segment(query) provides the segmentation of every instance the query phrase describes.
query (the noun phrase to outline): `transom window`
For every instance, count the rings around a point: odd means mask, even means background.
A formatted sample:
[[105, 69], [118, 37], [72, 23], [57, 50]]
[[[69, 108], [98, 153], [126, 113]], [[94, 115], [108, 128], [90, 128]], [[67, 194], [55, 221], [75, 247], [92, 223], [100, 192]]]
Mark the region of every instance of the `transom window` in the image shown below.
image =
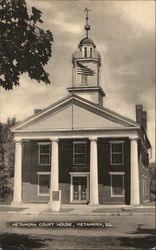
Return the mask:
[[38, 161], [39, 165], [49, 165], [50, 163], [50, 143], [39, 143], [38, 146]]
[[123, 165], [124, 163], [124, 141], [111, 141], [110, 144], [110, 164], [113, 165]]
[[111, 173], [111, 197], [124, 197], [124, 173]]
[[38, 195], [44, 195], [42, 196], [49, 195], [50, 191], [50, 173], [39, 173], [38, 176]]
[[77, 142], [73, 142], [73, 165], [86, 165], [86, 142], [84, 141], [79, 142], [81, 141]]

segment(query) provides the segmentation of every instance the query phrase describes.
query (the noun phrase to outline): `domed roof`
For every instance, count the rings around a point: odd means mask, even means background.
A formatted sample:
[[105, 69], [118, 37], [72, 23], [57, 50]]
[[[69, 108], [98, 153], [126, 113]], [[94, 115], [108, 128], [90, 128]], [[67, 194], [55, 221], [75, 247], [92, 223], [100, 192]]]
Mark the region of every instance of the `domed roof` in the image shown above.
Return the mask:
[[83, 38], [80, 42], [79, 44], [79, 48], [83, 46], [84, 45], [90, 45], [94, 46], [94, 49], [96, 47], [94, 43], [91, 39], [86, 37], [87, 38]]

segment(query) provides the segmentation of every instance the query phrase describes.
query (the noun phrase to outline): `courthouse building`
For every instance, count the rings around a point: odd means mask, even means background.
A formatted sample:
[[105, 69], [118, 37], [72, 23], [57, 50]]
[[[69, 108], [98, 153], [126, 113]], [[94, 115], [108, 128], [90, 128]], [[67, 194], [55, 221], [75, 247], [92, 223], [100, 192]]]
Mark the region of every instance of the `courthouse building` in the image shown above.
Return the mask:
[[100, 85], [100, 76], [101, 58], [96, 49], [95, 43], [89, 38], [88, 34], [90, 27], [88, 24], [88, 16], [86, 16], [86, 23], [85, 28], [86, 36], [80, 42], [78, 47], [79, 51], [73, 54], [72, 59], [72, 68], [73, 74], [71, 87], [68, 88], [69, 96], [49, 106], [42, 110], [35, 110], [34, 115], [17, 124], [12, 130], [15, 140], [15, 164], [14, 187], [14, 194], [13, 203], [17, 204], [21, 202], [31, 203], [39, 202], [48, 203], [50, 199], [52, 191], [61, 190], [61, 204], [79, 203], [88, 204], [139, 204], [148, 199], [149, 195], [149, 173], [148, 168], [149, 158], [148, 153], [151, 146], [146, 133], [147, 121], [147, 115], [142, 105], [136, 105], [136, 122], [103, 106], [103, 101], [105, 94]]

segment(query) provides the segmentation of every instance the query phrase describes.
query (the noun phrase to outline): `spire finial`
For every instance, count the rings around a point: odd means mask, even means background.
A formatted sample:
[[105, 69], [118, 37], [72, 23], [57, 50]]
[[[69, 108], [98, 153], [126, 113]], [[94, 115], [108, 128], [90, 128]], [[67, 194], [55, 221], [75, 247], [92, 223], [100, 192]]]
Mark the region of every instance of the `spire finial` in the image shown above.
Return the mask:
[[90, 25], [88, 25], [88, 18], [89, 20], [88, 16], [88, 12], [91, 11], [90, 9], [86, 8], [85, 7], [84, 12], [86, 12], [86, 23], [85, 27], [86, 33], [86, 38], [88, 38], [88, 32], [90, 29]]

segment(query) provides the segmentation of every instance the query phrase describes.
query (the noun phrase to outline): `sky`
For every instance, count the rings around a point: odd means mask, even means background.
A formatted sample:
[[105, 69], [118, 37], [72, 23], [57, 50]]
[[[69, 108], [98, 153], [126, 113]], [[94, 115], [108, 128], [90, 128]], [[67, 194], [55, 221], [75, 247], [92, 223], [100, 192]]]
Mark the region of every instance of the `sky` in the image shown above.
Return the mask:
[[43, 28], [48, 29], [53, 33], [54, 41], [52, 49], [53, 51], [52, 56], [45, 68], [49, 72], [51, 84], [47, 85], [35, 81], [30, 79], [27, 74], [23, 74], [20, 79], [20, 85], [9, 91], [0, 88], [0, 118], [1, 122], [5, 122], [7, 118], [15, 116], [19, 121], [33, 114], [35, 108], [44, 108], [49, 105], [68, 95], [66, 88], [72, 86], [72, 53], [78, 50], [78, 45], [81, 39], [85, 37], [84, 24], [85, 26], [85, 15], [84, 8], [92, 9], [89, 13], [89, 22], [91, 29], [88, 36], [94, 41], [96, 47], [102, 58], [102, 63], [100, 75], [100, 84], [106, 94], [104, 98], [104, 107], [112, 110], [131, 119], [135, 120], [135, 104], [142, 104], [147, 114], [147, 133], [152, 146], [152, 157], [151, 161], [155, 161], [155, 1], [141, 1], [129, 0], [121, 1], [75, 0], [66, 1], [50, 0], [27, 0], [28, 10], [33, 6], [42, 11]]

